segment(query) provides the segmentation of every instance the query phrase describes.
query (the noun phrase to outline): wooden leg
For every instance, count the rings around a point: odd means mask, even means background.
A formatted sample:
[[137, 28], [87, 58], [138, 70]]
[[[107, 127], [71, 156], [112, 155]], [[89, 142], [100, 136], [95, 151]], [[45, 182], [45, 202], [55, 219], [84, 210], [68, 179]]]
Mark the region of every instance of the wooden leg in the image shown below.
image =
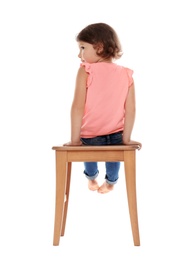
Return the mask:
[[65, 200], [64, 205], [63, 220], [62, 225], [61, 236], [64, 236], [66, 223], [67, 213], [68, 209], [69, 197], [70, 186], [71, 176], [71, 164], [73, 163], [69, 162], [68, 161], [67, 177], [66, 183], [66, 187], [65, 191], [66, 189]]
[[140, 246], [139, 230], [138, 223], [137, 205], [136, 192], [136, 168], [135, 151], [124, 151], [124, 163], [125, 171], [126, 185], [128, 202], [130, 218], [131, 220], [131, 224], [133, 236], [134, 245], [136, 246]]
[[67, 152], [63, 151], [56, 151], [56, 192], [55, 211], [55, 217], [54, 232], [53, 245], [55, 246], [59, 245], [60, 236], [61, 232], [62, 217], [63, 211], [64, 199], [66, 183], [67, 169]]

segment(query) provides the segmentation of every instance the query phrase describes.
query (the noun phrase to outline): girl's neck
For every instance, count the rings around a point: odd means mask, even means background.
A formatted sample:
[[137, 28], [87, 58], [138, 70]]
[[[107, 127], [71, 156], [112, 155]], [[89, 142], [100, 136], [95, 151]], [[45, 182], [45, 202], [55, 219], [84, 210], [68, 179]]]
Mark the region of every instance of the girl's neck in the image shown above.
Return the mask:
[[105, 59], [101, 58], [95, 63], [97, 63], [101, 62], [112, 63], [112, 59], [108, 58], [110, 59]]

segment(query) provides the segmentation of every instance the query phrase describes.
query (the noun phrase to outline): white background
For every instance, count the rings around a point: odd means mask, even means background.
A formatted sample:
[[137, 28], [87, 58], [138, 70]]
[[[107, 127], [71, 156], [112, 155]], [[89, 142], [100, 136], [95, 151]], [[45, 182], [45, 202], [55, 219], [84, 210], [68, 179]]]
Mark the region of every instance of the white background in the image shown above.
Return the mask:
[[[167, 0], [95, 1], [84, 0], [80, 1], [46, 1], [42, 0], [26, 1], [4, 1], [0, 2], [0, 146], [0, 259], [56, 259], [123, 259], [147, 259], [152, 260], [169, 259], [194, 259], [193, 244], [194, 223], [193, 200], [194, 196], [193, 185], [194, 162], [193, 151], [193, 124], [194, 50], [193, 25], [194, 23], [192, 1]], [[127, 205], [123, 166], [121, 166], [120, 179], [113, 192], [105, 195], [90, 192], [87, 188], [87, 182], [82, 173], [83, 169], [82, 163], [74, 163], [73, 168], [71, 193], [65, 238], [60, 239], [60, 246], [56, 247], [52, 246], [54, 218], [55, 188], [55, 154], [51, 147], [69, 141], [70, 125], [69, 115], [76, 73], [80, 63], [75, 35], [84, 27], [93, 22], [105, 22], [111, 25], [118, 33], [123, 47], [124, 55], [118, 62], [134, 70], [134, 78], [136, 86], [137, 114], [132, 138], [143, 143], [142, 150], [137, 151], [137, 186], [139, 223], [141, 242], [141, 247], [134, 247], [132, 238]], [[104, 165], [100, 164], [100, 182], [104, 177]]]

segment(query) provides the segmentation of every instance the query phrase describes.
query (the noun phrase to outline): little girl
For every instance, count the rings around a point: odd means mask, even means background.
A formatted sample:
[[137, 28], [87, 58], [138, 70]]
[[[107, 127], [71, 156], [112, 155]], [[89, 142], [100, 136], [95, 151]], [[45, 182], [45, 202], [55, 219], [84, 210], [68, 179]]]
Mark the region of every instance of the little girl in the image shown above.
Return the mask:
[[[81, 64], [77, 74], [74, 97], [71, 109], [71, 141], [64, 145], [102, 145], [137, 144], [137, 142], [130, 140], [135, 118], [135, 97], [134, 82], [132, 77], [133, 71], [128, 68], [115, 64], [113, 61], [122, 57], [121, 46], [117, 35], [112, 27], [104, 23], [95, 23], [87, 26], [77, 35], [76, 39], [80, 50], [78, 56], [81, 60]], [[93, 191], [97, 190], [100, 193], [106, 193], [113, 190], [114, 184], [118, 181], [119, 175], [120, 162], [105, 162], [106, 170], [105, 181], [100, 187], [97, 181], [98, 171], [98, 162], [84, 162], [85, 168], [84, 173], [88, 180], [88, 188]]]

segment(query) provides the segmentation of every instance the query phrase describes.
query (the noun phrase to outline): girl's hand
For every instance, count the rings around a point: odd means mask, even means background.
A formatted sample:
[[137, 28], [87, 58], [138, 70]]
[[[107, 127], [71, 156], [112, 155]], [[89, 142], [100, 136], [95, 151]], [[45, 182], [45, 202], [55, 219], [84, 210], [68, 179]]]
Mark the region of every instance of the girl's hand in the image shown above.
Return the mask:
[[81, 141], [74, 143], [76, 142], [70, 142], [72, 141], [69, 142], [62, 145], [65, 146], [81, 146], [82, 144], [82, 142]]
[[133, 146], [134, 144], [135, 148], [137, 145], [139, 151], [142, 147], [142, 144], [141, 143], [136, 141], [131, 140], [127, 142], [122, 142], [126, 145], [132, 145]]

